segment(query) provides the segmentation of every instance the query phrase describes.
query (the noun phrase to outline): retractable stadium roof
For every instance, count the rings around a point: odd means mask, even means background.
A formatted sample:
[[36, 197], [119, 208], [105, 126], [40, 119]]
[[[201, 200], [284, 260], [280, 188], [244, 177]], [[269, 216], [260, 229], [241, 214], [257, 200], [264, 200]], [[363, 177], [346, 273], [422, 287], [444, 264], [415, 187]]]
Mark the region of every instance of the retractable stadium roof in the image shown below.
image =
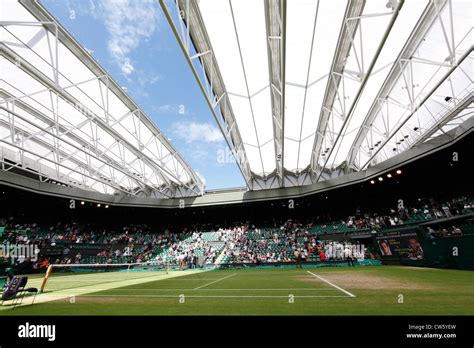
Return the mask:
[[473, 5], [472, 1], [426, 0], [185, 0], [168, 1], [159, 0], [169, 22], [221, 130], [234, 155], [249, 188], [253, 190], [314, 184], [349, 173], [362, 171], [385, 161], [456, 127], [473, 116]]
[[2, 171], [25, 171], [42, 181], [100, 193], [151, 198], [170, 198], [196, 196], [203, 193], [203, 183], [151, 120], [131, 99], [126, 93], [46, 10], [36, 1], [1, 0], [0, 8], [0, 158]]

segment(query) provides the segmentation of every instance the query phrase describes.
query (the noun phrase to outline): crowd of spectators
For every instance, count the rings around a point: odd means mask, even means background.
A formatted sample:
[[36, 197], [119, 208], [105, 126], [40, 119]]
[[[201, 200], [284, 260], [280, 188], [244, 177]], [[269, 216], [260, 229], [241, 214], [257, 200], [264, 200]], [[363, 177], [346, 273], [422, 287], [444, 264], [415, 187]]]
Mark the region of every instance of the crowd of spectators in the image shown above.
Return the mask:
[[164, 248], [162, 252], [155, 256], [151, 261], [166, 264], [179, 264], [180, 268], [198, 268], [198, 259], [201, 255], [203, 261], [204, 259], [208, 263], [214, 263], [218, 255], [219, 249], [209, 241], [204, 240], [202, 237], [202, 232], [194, 231], [192, 235], [186, 238], [186, 235], [182, 236], [180, 240], [175, 239]]
[[[289, 220], [282, 222], [271, 228], [260, 228], [248, 223], [237, 224], [231, 227], [213, 229], [209, 226], [200, 225], [178, 231], [168, 228], [158, 233], [145, 224], [125, 226], [118, 230], [109, 229], [87, 224], [70, 223], [64, 224], [59, 223], [44, 229], [35, 223], [17, 224], [13, 218], [8, 220], [2, 238], [3, 243], [18, 244], [35, 244], [41, 249], [58, 247], [62, 249], [62, 254], [36, 260], [33, 267], [43, 268], [49, 263], [73, 264], [90, 262], [90, 255], [85, 258], [78, 247], [88, 245], [97, 252], [94, 257], [102, 263], [113, 263], [119, 260], [126, 262], [154, 262], [164, 264], [179, 264], [181, 268], [193, 268], [203, 264], [212, 264], [220, 262], [237, 263], [254, 263], [287, 262], [295, 260], [296, 254], [302, 259], [335, 260], [339, 257], [330, 241], [323, 241], [318, 236], [318, 228], [324, 229], [329, 225], [336, 231], [343, 226], [350, 231], [369, 230], [375, 232], [380, 230], [413, 222], [449, 218], [474, 210], [474, 205], [465, 196], [439, 204], [433, 200], [421, 200], [413, 206], [405, 207], [401, 201], [398, 207], [390, 210], [387, 214], [363, 213], [359, 210], [352, 215], [340, 222], [315, 223], [314, 221], [299, 221]], [[430, 238], [462, 235], [462, 231], [458, 226], [437, 230], [429, 229], [428, 234]], [[215, 240], [207, 240], [202, 237], [205, 229], [215, 231]]]
[[430, 226], [427, 227], [427, 234], [431, 239], [444, 238], [450, 237], [461, 236], [463, 235], [463, 232], [461, 228], [457, 226], [454, 225], [449, 228], [440, 228], [436, 230], [434, 229]]
[[342, 223], [357, 230], [365, 229], [378, 230], [393, 226], [397, 226], [416, 221], [426, 221], [436, 219], [448, 218], [464, 214], [474, 209], [474, 205], [465, 197], [458, 197], [442, 203], [440, 203], [432, 199], [419, 199], [417, 203], [410, 207], [406, 207], [401, 200], [397, 208], [391, 208], [389, 212], [385, 214], [373, 213], [362, 213], [358, 209], [354, 215], [349, 216], [347, 220], [342, 221]]
[[339, 243], [334, 241], [324, 240], [320, 240], [317, 234], [311, 234], [307, 227], [303, 224], [292, 220], [287, 220], [283, 225], [278, 228], [268, 229], [263, 230], [258, 228], [242, 226], [228, 236], [234, 237], [226, 244], [224, 252], [226, 263], [277, 263], [291, 262], [298, 258], [303, 262], [308, 261], [339, 261], [344, 259], [344, 250], [349, 248], [351, 257], [358, 258], [364, 258], [365, 253], [364, 249], [356, 252], [355, 244], [350, 242]]

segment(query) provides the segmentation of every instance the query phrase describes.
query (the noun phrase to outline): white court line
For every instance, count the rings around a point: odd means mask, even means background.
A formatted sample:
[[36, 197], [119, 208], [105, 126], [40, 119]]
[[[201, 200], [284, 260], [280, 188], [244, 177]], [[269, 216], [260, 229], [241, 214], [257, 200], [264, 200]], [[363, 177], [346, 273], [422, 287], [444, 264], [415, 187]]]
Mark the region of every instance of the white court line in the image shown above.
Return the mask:
[[344, 289], [338, 286], [323, 278], [316, 274], [309, 271], [306, 271], [310, 274], [314, 276], [332, 286], [343, 292], [349, 296], [350, 297], [356, 297], [355, 295]]
[[[187, 295], [181, 294], [186, 298], [288, 298], [290, 295]], [[180, 298], [181, 295], [133, 295], [119, 294], [113, 295], [86, 294], [82, 295], [78, 295], [75, 297], [136, 297], [141, 298], [145, 297], [154, 298]], [[347, 298], [347, 296], [341, 295], [302, 295], [300, 296], [294, 295], [293, 298], [327, 298], [331, 297], [338, 298]]]
[[221, 278], [209, 283], [207, 283], [201, 286], [195, 288], [192, 290], [197, 290], [207, 286], [218, 282], [226, 279], [236, 275], [236, 273], [235, 273], [233, 274], [232, 274], [228, 276]]
[[[53, 278], [49, 278], [48, 283], [53, 281], [56, 282], [84, 282], [82, 283], [89, 282], [97, 282], [102, 283], [111, 281], [115, 281], [116, 280], [112, 280], [94, 279], [67, 279]], [[169, 279], [173, 279], [173, 281], [177, 280], [184, 281], [196, 281], [209, 280], [213, 280], [216, 278], [203, 278], [187, 279], [171, 278], [167, 278]], [[122, 279], [118, 281], [128, 280], [125, 277]], [[138, 277], [136, 278], [128, 278], [131, 279], [139, 279]], [[187, 276], [184, 273], [183, 276]], [[155, 276], [151, 276], [149, 277], [153, 277]], [[145, 278], [147, 277], [142, 277]]]
[[[169, 274], [143, 277], [138, 278], [114, 281], [103, 282], [103, 284], [94, 284], [86, 285], [81, 287], [64, 289], [57, 289], [50, 292], [42, 293], [37, 295], [34, 304], [36, 304], [58, 300], [66, 299], [72, 296], [79, 296], [98, 291], [107, 291], [114, 288], [118, 288], [146, 283], [154, 281], [162, 281], [168, 279], [178, 279], [179, 277], [207, 272], [208, 271], [195, 270], [197, 271], [189, 271], [189, 275], [178, 271], [171, 271]], [[0, 311], [5, 310], [12, 310], [11, 306], [4, 304], [4, 306], [0, 306]], [[32, 284], [39, 286], [41, 278], [37, 278]], [[28, 301], [19, 306], [29, 306], [33, 304]], [[100, 285], [104, 286], [99, 287]]]
[[[198, 290], [209, 291], [336, 291], [331, 288], [271, 288], [266, 289], [254, 288], [256, 289], [250, 288], [238, 288], [234, 289], [226, 288], [195, 289], [191, 288], [187, 289], [179, 288], [112, 288], [105, 291], [192, 291]], [[99, 291], [104, 291], [103, 289], [97, 289], [89, 288], [89, 290], [94, 291], [94, 290]], [[71, 290], [75, 290], [72, 287]]]

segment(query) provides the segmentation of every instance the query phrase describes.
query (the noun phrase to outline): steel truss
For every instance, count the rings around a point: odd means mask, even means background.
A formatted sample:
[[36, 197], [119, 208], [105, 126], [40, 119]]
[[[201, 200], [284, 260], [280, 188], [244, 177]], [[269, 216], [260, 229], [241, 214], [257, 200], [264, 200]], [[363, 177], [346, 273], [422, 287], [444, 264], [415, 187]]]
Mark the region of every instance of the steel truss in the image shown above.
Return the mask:
[[[360, 128], [347, 157], [347, 166], [353, 170], [359, 170], [363, 164], [359, 158], [362, 152], [374, 158], [373, 153], [379, 153], [377, 162], [383, 161], [393, 155], [388, 153], [382, 155], [380, 150], [394, 134], [390, 128], [390, 114], [388, 104], [395, 104], [410, 111], [410, 117], [428, 98], [419, 103], [415, 102], [416, 73], [412, 63], [428, 64], [442, 67], [455, 68], [463, 60], [456, 61], [456, 49], [454, 40], [452, 36], [453, 30], [452, 17], [449, 26], [443, 24], [440, 13], [445, 6], [451, 6], [451, 0], [433, 0], [430, 1], [414, 31], [402, 50], [367, 114], [361, 128]], [[449, 57], [443, 62], [434, 62], [428, 57], [421, 57], [415, 53], [428, 32], [436, 22], [440, 20], [449, 53]], [[417, 139], [426, 139], [430, 131], [429, 125], [419, 123], [416, 131], [411, 132], [409, 141], [399, 144], [392, 152], [397, 154], [405, 150], [410, 143], [419, 143]], [[410, 101], [409, 105], [405, 105], [394, 98], [391, 94], [399, 79], [403, 79], [406, 91]], [[448, 118], [442, 117], [439, 122], [435, 119], [434, 128], [449, 121], [449, 114], [453, 116], [461, 111], [456, 104], [456, 99], [454, 99], [455, 108], [445, 113]], [[380, 130], [373, 126], [373, 122], [378, 117], [383, 117], [385, 128]], [[384, 140], [382, 145], [372, 141], [372, 132], [381, 135]], [[448, 73], [440, 82], [441, 83], [450, 78]], [[451, 35], [447, 32], [447, 27], [450, 27]]]
[[[354, 45], [354, 37], [361, 22], [366, 16], [362, 15], [363, 8], [365, 3], [361, 1], [351, 1], [347, 10], [343, 28], [340, 36], [336, 55], [330, 75], [327, 87], [325, 99], [321, 113], [312, 154], [311, 169], [313, 181], [318, 182], [321, 178], [324, 171], [334, 172], [335, 168], [328, 170], [327, 165], [339, 140], [343, 135], [357, 105], [358, 101], [371, 74], [380, 53], [392, 29], [398, 15], [404, 3], [404, 0], [400, 0], [390, 14], [391, 18], [387, 28], [374, 56], [371, 61], [369, 66], [365, 69], [362, 63], [359, 64], [359, 71], [353, 72], [345, 70], [345, 63], [352, 48], [354, 51], [358, 62], [364, 62], [364, 53], [362, 47], [359, 48]], [[342, 96], [339, 91], [339, 85], [344, 83], [344, 79], [350, 79], [359, 83], [359, 88], [356, 95], [351, 104], [347, 102], [344, 88], [342, 88]], [[342, 119], [343, 123], [339, 131], [332, 129], [328, 119], [333, 114], [339, 115]], [[329, 147], [323, 151], [321, 149], [324, 139]], [[325, 163], [322, 166], [318, 163], [321, 157]], [[375, 14], [381, 17], [388, 14]], [[341, 167], [337, 169], [341, 172]], [[345, 166], [342, 167], [346, 170]]]
[[[389, 158], [394, 155], [387, 152], [382, 151], [391, 139], [400, 134], [402, 128], [411, 118], [415, 116], [418, 110], [423, 107], [430, 109], [426, 106], [426, 102], [432, 98], [437, 89], [444, 84], [452, 84], [451, 75], [460, 70], [465, 73], [460, 65], [466, 60], [472, 60], [474, 57], [473, 55], [474, 47], [471, 47], [448, 71], [443, 77], [426, 95], [420, 102], [412, 105], [409, 114], [395, 127], [384, 135], [384, 139], [378, 147], [369, 153], [369, 158], [358, 168], [363, 169], [381, 162]], [[410, 143], [412, 143], [430, 136], [434, 133], [433, 128], [437, 128], [443, 124], [445, 124], [455, 117], [471, 104], [473, 90], [471, 85], [466, 88], [457, 96], [453, 96], [454, 107], [448, 107], [441, 105], [444, 109], [436, 115], [431, 114], [432, 118], [432, 127], [428, 124], [424, 125], [419, 124], [420, 129], [411, 131], [411, 141], [405, 141], [405, 135], [403, 135], [403, 146], [400, 142], [396, 145], [401, 148], [392, 152], [400, 153], [410, 147]], [[469, 113], [468, 117], [472, 117]]]
[[[382, 51], [391, 35], [396, 35], [393, 29], [405, 4], [405, 0], [392, 0], [386, 3], [387, 10], [379, 13], [364, 13], [366, 0], [354, 0], [348, 1], [326, 86], [322, 106], [317, 116], [318, 121], [315, 131], [310, 163], [307, 167], [299, 171], [285, 169], [284, 152], [285, 145], [284, 134], [285, 110], [286, 4], [285, 0], [264, 0], [270, 92], [276, 169], [273, 173], [260, 175], [251, 171], [225, 86], [216, 61], [197, 0], [175, 0], [177, 17], [172, 15], [164, 0], [159, 0], [160, 4], [215, 118], [228, 144], [237, 160], [240, 169], [250, 190], [309, 185], [362, 169], [385, 160], [404, 151], [418, 139], [425, 139], [435, 133], [438, 129], [460, 115], [469, 115], [461, 111], [446, 110], [441, 114], [433, 116], [433, 123], [428, 125], [420, 124], [415, 134], [393, 153], [387, 153], [386, 149], [381, 151], [392, 138], [402, 131], [402, 127], [426, 100], [429, 96], [419, 103], [415, 101], [413, 63], [436, 65], [440, 67], [454, 68], [461, 63], [454, 38], [452, 0], [430, 0], [424, 10], [420, 8], [421, 15], [414, 26], [411, 34], [396, 58], [381, 68], [376, 66]], [[390, 65], [390, 70], [382, 84], [375, 89], [374, 98], [368, 112], [359, 119], [362, 123], [351, 143], [347, 154], [341, 152], [345, 159], [335, 167], [334, 162], [347, 135], [352, 119], [357, 117], [358, 105], [363, 96], [370, 78]], [[399, 105], [414, 112], [400, 124], [390, 124], [389, 114], [384, 114], [386, 129], [378, 129], [373, 123], [389, 103], [401, 103], [390, 96], [394, 87], [402, 78], [411, 101], [410, 105]], [[441, 22], [443, 39], [448, 48], [449, 56], [445, 62], [435, 62], [415, 54], [436, 21]], [[374, 54], [368, 58], [364, 51], [361, 26], [368, 18], [387, 16], [387, 26], [374, 49]], [[453, 96], [454, 108], [465, 107], [466, 96], [473, 88], [468, 87], [463, 95]], [[355, 87], [355, 96], [346, 95], [345, 87], [350, 81]], [[345, 67], [350, 56], [355, 59], [357, 68], [351, 70]], [[441, 11], [449, 5], [449, 24], [442, 18]], [[438, 86], [444, 82], [453, 83], [447, 74], [438, 82]], [[372, 140], [374, 134], [383, 135], [383, 139], [375, 144]], [[335, 117], [343, 126], [333, 125]], [[364, 163], [361, 158], [362, 154], [370, 159]], [[233, 16], [232, 1], [228, 1]], [[237, 45], [242, 56], [238, 36]], [[251, 102], [250, 95], [244, 95]], [[261, 146], [257, 135], [257, 145]]]
[[286, 44], [286, 0], [270, 0], [265, 2], [265, 15], [266, 25], [268, 61], [271, 93], [272, 115], [275, 153], [276, 173], [279, 187], [283, 187], [285, 183], [284, 177], [285, 173], [284, 160], [284, 137], [285, 103], [285, 66]]
[[[254, 189], [253, 176], [248, 161], [240, 133], [224, 83], [214, 56], [211, 44], [206, 32], [203, 29], [203, 22], [199, 11], [198, 4], [193, 0], [175, 0], [176, 10], [179, 15], [178, 24], [175, 25], [170, 11], [166, 5], [164, 0], [158, 0], [176, 38], [182, 50], [194, 76], [216, 121], [221, 132], [235, 159], [247, 185], [250, 189]], [[199, 66], [195, 65], [196, 60], [199, 62]]]
[[[201, 195], [204, 189], [202, 181], [183, 159], [156, 126], [90, 56], [37, 2], [20, 1], [36, 18], [39, 22], [20, 22], [16, 21], [0, 22], [0, 26], [18, 40], [16, 44], [37, 53], [14, 35], [11, 26], [35, 26], [53, 35], [55, 43], [49, 46], [49, 54], [55, 58], [51, 67], [54, 73], [52, 79], [28, 62], [5, 42], [0, 42], [0, 59], [42, 84], [44, 89], [31, 93], [24, 93], [16, 88], [14, 81], [0, 80], [0, 127], [10, 132], [8, 136], [1, 137], [0, 141], [6, 147], [2, 149], [2, 169], [22, 168], [38, 175], [40, 180], [53, 179], [59, 183], [91, 190], [105, 191], [125, 195], [162, 198], [183, 197]], [[62, 74], [58, 50], [59, 42], [69, 49], [97, 76], [93, 79], [73, 84]], [[78, 99], [70, 92], [79, 90], [84, 94], [83, 86], [92, 83], [107, 86], [100, 101], [93, 100], [89, 97]], [[109, 113], [109, 93], [114, 93], [126, 105], [130, 107], [130, 112], [117, 118]], [[85, 118], [78, 124], [71, 123], [58, 105], [65, 102], [74, 107]], [[126, 129], [125, 133], [113, 127], [132, 120], [133, 129]], [[99, 135], [102, 131], [113, 139], [113, 143], [108, 145], [102, 144]], [[85, 105], [84, 100], [101, 108], [103, 114], [96, 114]], [[42, 105], [34, 98], [39, 95], [50, 95], [48, 105]], [[49, 151], [42, 154], [31, 150], [32, 143]], [[34, 122], [31, 116], [41, 121], [42, 126]], [[58, 81], [69, 81], [70, 85], [65, 85]], [[75, 178], [70, 177], [72, 173], [76, 173]], [[145, 154], [144, 149], [151, 150]]]

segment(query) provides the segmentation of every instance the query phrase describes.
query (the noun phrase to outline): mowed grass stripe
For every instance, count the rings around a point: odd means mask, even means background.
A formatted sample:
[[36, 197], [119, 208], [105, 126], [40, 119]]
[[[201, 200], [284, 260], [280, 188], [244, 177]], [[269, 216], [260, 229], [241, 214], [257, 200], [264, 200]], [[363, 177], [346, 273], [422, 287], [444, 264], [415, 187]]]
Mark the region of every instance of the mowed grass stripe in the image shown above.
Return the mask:
[[[94, 286], [105, 285], [111, 285], [115, 283], [122, 285], [124, 281], [146, 281], [150, 279], [168, 275], [164, 272], [162, 273], [158, 272], [150, 273], [150, 272], [139, 274], [133, 274], [122, 272], [114, 272], [110, 273], [82, 274], [78, 273], [70, 275], [62, 275], [55, 278], [56, 275], [53, 273], [48, 280], [45, 290], [46, 292], [63, 290], [78, 289]], [[39, 288], [43, 282], [43, 278], [35, 277], [28, 282], [28, 286], [34, 286]]]
[[[208, 297], [234, 297], [238, 298], [265, 296], [289, 297], [289, 295], [300, 296], [347, 296], [340, 293], [337, 289], [331, 288], [315, 288], [311, 289], [305, 288], [296, 289], [292, 288], [282, 289], [273, 289], [269, 288], [265, 289], [213, 289], [203, 288], [201, 289], [153, 289], [142, 291], [134, 291], [130, 289], [125, 290], [121, 289], [98, 292], [97, 294], [106, 296], [123, 296], [132, 295], [136, 297], [161, 296], [168, 297], [166, 296], [176, 297], [183, 295], [187, 296]], [[94, 296], [94, 293], [90, 293], [86, 295]]]
[[[171, 272], [164, 274], [159, 274], [156, 272], [146, 272], [141, 274], [141, 276], [129, 277], [117, 277], [119, 272], [115, 272], [116, 280], [110, 280], [95, 284], [91, 284], [88, 282], [82, 286], [70, 287], [62, 287], [58, 289], [48, 290], [48, 285], [43, 293], [38, 294], [35, 298], [36, 300], [34, 305], [53, 300], [51, 299], [58, 300], [74, 296], [97, 292], [96, 288], [93, 286], [101, 286], [101, 292], [116, 288], [124, 288], [127, 286], [132, 286], [138, 284], [146, 284], [146, 282], [153, 282], [157, 280], [163, 280], [162, 276], [169, 278], [180, 277], [184, 275], [180, 272]], [[13, 307], [8, 307], [9, 301], [6, 306], [0, 306], [0, 313]], [[42, 281], [41, 278], [35, 278], [31, 283], [35, 284], [39, 281]], [[201, 270], [193, 270], [194, 274], [206, 272]], [[32, 303], [24, 303], [19, 306], [30, 306]], [[77, 274], [76, 277], [81, 277], [81, 274]], [[72, 295], [71, 290], [75, 291]], [[96, 275], [100, 277], [101, 273]]]
[[[289, 269], [284, 278], [280, 272], [275, 272], [279, 277], [253, 277], [254, 274], [250, 273], [251, 277], [248, 277], [250, 271], [246, 270], [240, 270], [236, 273], [213, 282], [207, 284], [205, 288], [214, 290], [225, 289], [234, 289], [238, 291], [242, 289], [268, 289], [268, 291], [275, 289], [292, 289], [303, 288], [309, 290], [320, 289], [337, 290], [326, 282], [320, 280], [317, 280], [312, 276], [300, 270]], [[269, 272], [262, 272], [262, 274], [272, 274]], [[156, 286], [160, 285], [157, 281]], [[199, 289], [204, 286], [195, 288]], [[234, 277], [237, 273], [238, 277]]]
[[[101, 287], [93, 284], [84, 292], [76, 291], [77, 301], [72, 305], [67, 298], [8, 310], [0, 311], [0, 315], [474, 315], [474, 285], [471, 271], [435, 269], [394, 266], [370, 266], [366, 267], [343, 267], [292, 269], [267, 269], [219, 270], [186, 275], [186, 271], [177, 271], [182, 277], [166, 280], [157, 277], [150, 282], [124, 282], [118, 287], [115, 283], [98, 292], [93, 290]], [[358, 297], [350, 297], [325, 282], [311, 275], [307, 271], [314, 273], [338, 286], [353, 292]], [[206, 284], [205, 277], [209, 283], [234, 273], [238, 274], [198, 290], [191, 289]], [[186, 302], [180, 304], [177, 294], [185, 294]], [[400, 292], [404, 294], [405, 304], [397, 303]], [[288, 299], [290, 293], [297, 299], [292, 304]], [[320, 291], [323, 287], [334, 291]], [[194, 298], [188, 296], [204, 296]]]
[[[282, 277], [281, 271], [275, 272], [279, 277], [253, 277], [255, 270], [239, 270], [229, 275], [229, 271], [222, 270], [220, 271], [210, 271], [217, 276], [213, 278], [208, 276], [205, 278], [213, 280], [205, 284], [201, 284], [204, 278], [197, 278], [196, 275], [185, 275], [181, 277], [161, 280], [143, 284], [139, 287], [129, 286], [122, 288], [113, 289], [118, 292], [122, 289], [126, 291], [134, 291], [134, 289], [146, 289], [160, 291], [172, 290], [181, 291], [193, 289], [193, 290], [232, 291], [269, 291], [283, 289], [303, 289], [307, 291], [318, 290], [337, 290], [333, 287], [322, 281], [318, 280], [315, 282], [316, 278], [300, 270], [295, 270], [291, 269], [286, 272], [286, 277]], [[183, 280], [192, 281], [184, 287]], [[264, 271], [262, 273], [267, 275], [273, 273]], [[192, 283], [198, 283], [193, 286]], [[251, 277], [247, 277], [250, 273]]]

